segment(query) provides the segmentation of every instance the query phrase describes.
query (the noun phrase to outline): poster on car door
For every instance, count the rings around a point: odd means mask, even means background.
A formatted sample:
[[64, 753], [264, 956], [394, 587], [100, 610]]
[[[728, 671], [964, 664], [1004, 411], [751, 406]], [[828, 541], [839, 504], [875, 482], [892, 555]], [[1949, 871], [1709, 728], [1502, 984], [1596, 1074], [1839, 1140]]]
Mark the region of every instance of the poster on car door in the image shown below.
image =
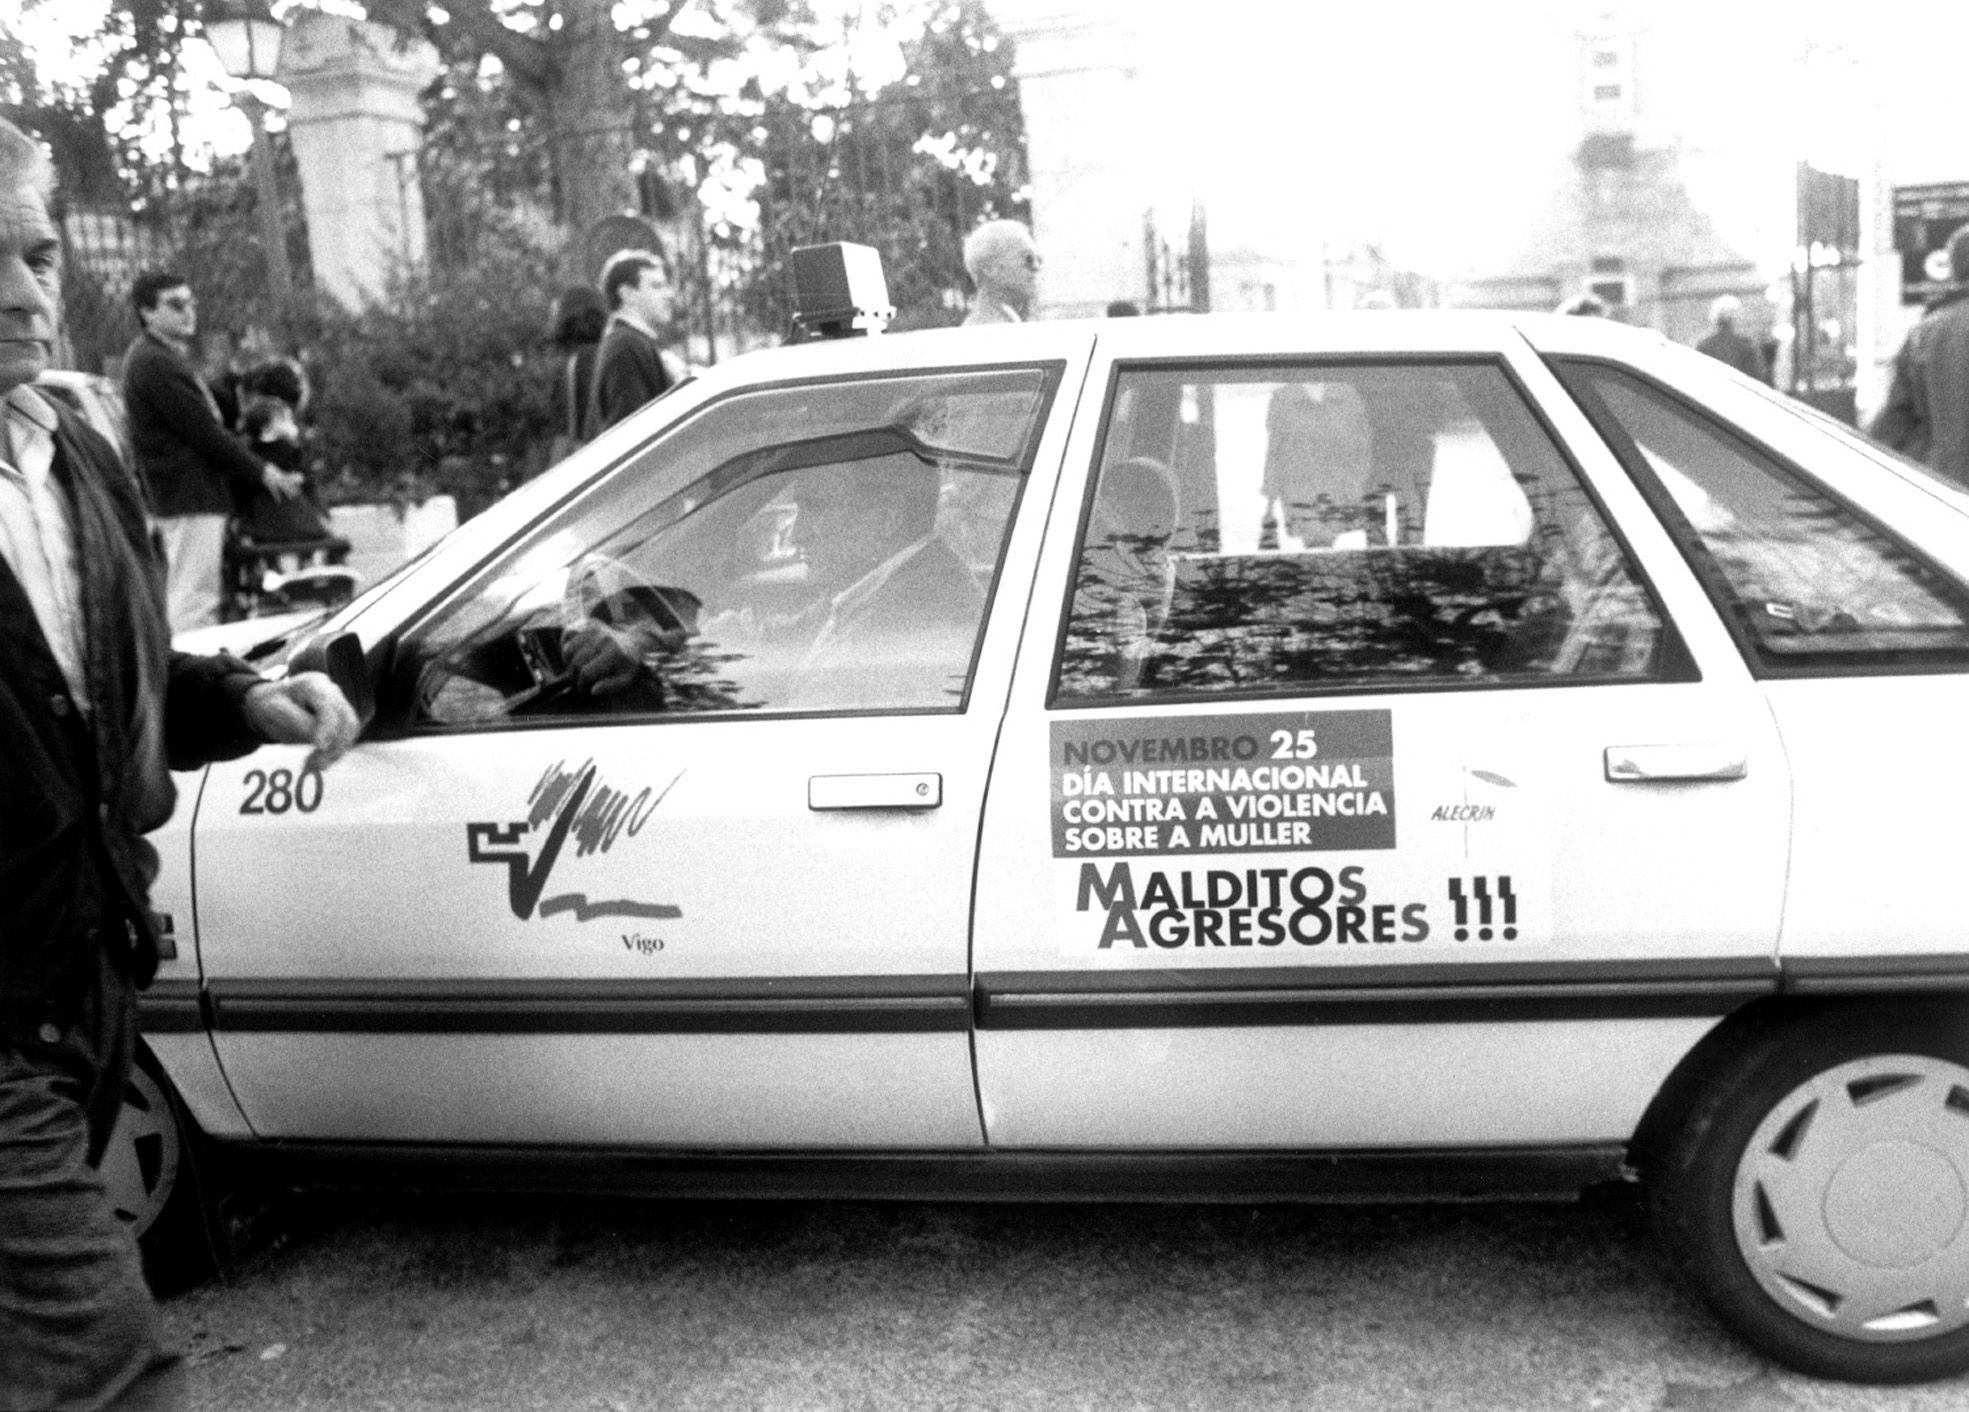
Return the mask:
[[1127, 720], [1067, 720], [1052, 723], [1051, 829], [1060, 953], [1120, 965], [1272, 965], [1393, 959], [1394, 954], [1527, 946], [1549, 939], [1548, 829], [1542, 791], [1512, 759], [1465, 759], [1454, 749], [1399, 755], [1391, 711], [1366, 709]]

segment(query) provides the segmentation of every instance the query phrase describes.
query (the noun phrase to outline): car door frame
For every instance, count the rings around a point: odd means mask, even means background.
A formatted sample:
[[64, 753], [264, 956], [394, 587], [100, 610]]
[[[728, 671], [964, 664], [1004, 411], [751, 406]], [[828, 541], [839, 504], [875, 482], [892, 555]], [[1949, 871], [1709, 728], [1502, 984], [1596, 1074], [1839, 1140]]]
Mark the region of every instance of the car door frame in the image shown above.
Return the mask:
[[[226, 959], [214, 927], [223, 907], [208, 892], [199, 930], [202, 1010], [236, 1101], [248, 1118], [300, 1107], [314, 1114], [297, 1130], [261, 1119], [250, 1124], [258, 1134], [346, 1144], [368, 1140], [360, 1107], [350, 1094], [307, 1096], [328, 1065], [344, 1063], [350, 1043], [402, 1045], [407, 1033], [450, 1034], [465, 1046], [540, 1045], [534, 1020], [552, 1015], [576, 1046], [598, 1051], [587, 1060], [536, 1056], [541, 1064], [602, 1062], [634, 1032], [670, 1036], [699, 1075], [718, 1075], [724, 1062], [757, 1092], [781, 1075], [813, 1074], [821, 1056], [791, 1052], [825, 1045], [825, 1035], [879, 1030], [901, 1043], [933, 1031], [949, 1072], [943, 1109], [960, 1102], [965, 1116], [910, 1122], [906, 1104], [896, 1100], [858, 1129], [782, 1103], [749, 1145], [975, 1146], [982, 1141], [970, 1060], [969, 904], [968, 884], [948, 900], [957, 937], [947, 975], [874, 977], [766, 975], [711, 986], [696, 978], [627, 984], [605, 998], [487, 976], [461, 990], [441, 976], [349, 977], [348, 982], [257, 974], [251, 960]], [[824, 714], [773, 721], [745, 719], [724, 723], [724, 730], [821, 729], [867, 753], [916, 726], [954, 721], [980, 758], [964, 761], [939, 783], [954, 809], [969, 799], [973, 824], [957, 842], [968, 878], [975, 866], [976, 828], [1060, 460], [1084, 383], [1090, 339], [1028, 339], [1028, 354], [981, 347], [977, 358], [919, 367], [905, 346], [831, 358], [798, 375], [763, 383], [731, 377], [670, 417], [636, 419], [641, 436], [613, 435], [590, 473], [533, 498], [525, 516], [481, 532], [469, 558], [448, 548], [407, 581], [384, 590], [382, 607], [408, 605], [384, 625], [359, 610], [334, 627], [365, 633], [369, 658], [386, 659], [398, 640], [549, 519], [599, 488], [645, 443], [724, 396], [818, 381], [1049, 364], [1059, 369], [1005, 547], [989, 613], [983, 622], [964, 711], [911, 717]], [[341, 787], [404, 737], [385, 730], [339, 767]], [[420, 1125], [404, 1104], [381, 1100], [390, 1141], [407, 1142]], [[535, 1137], [554, 1143], [575, 1128], [545, 1109], [533, 1118]], [[714, 1133], [700, 1124], [685, 1141], [749, 1142], [728, 1124]], [[284, 1033], [314, 1057], [264, 1053]], [[821, 815], [843, 828], [866, 828], [873, 814]], [[913, 1069], [901, 1056], [873, 1057], [900, 1081]], [[755, 1034], [788, 1053], [751, 1055], [745, 1040]], [[447, 1121], [442, 1141], [472, 1141], [468, 1125]], [[206, 808], [219, 809], [218, 794], [207, 788]]]
[[[1045, 929], [1044, 904], [1029, 904], [996, 924], [981, 906], [978, 941], [979, 1079], [991, 1141], [1016, 1148], [1071, 1145], [1178, 1146], [1359, 1145], [1381, 1131], [1360, 1110], [1334, 1129], [1282, 1123], [1272, 1138], [1255, 1114], [1264, 1101], [1208, 1077], [1238, 1073], [1238, 1057], [1197, 1040], [1239, 1026], [1280, 1052], [1291, 1035], [1350, 1030], [1354, 1044], [1323, 1051], [1324, 1060], [1377, 1073], [1396, 1072], [1417, 1043], [1452, 1032], [1468, 1057], [1551, 1070], [1609, 1013], [1634, 1021], [1606, 1051], [1603, 1091], [1579, 1103], [1546, 1106], [1544, 1126], [1494, 1113], [1494, 1140], [1484, 1119], [1446, 1127], [1450, 1144], [1573, 1142], [1618, 1151], [1667, 1075], [1724, 1013], [1776, 988], [1775, 949], [1784, 866], [1786, 806], [1769, 798], [1759, 807], [1778, 833], [1758, 867], [1769, 896], [1757, 902], [1758, 935], [1721, 956], [1621, 955], [1602, 961], [1490, 959], [1481, 965], [1367, 967], [1343, 990], [1281, 986], [1277, 975], [1160, 976], [1005, 966], [1005, 955], [1032, 956], [1015, 935]], [[1349, 323], [1318, 347], [1284, 330], [1270, 347], [1246, 328], [1218, 347], [1203, 339], [1149, 361], [1165, 365], [1256, 364], [1315, 356], [1484, 356], [1498, 360], [1590, 494], [1707, 682], [1735, 696], [1769, 787], [1789, 791], [1782, 753], [1746, 665], [1689, 568], [1611, 452], [1523, 336], [1501, 323], [1490, 346], [1475, 346], [1466, 331], [1432, 334], [1391, 319], [1371, 329]], [[1034, 599], [1036, 624], [1020, 661], [1007, 720], [1046, 719], [1057, 640], [1046, 612], [1068, 612], [1073, 545], [1119, 373], [1136, 355], [1101, 350], [1090, 375], [1107, 393], [1077, 426]], [[1011, 839], [1034, 834], [1043, 787], [1003, 773], [1023, 769], [1010, 725], [985, 826], [980, 896], [1014, 892], [1013, 880], [1033, 862]], [[1170, 1076], [1185, 1087], [1188, 1117], [1133, 1121], [1156, 1095], [1128, 1085], [1131, 1066]], [[1400, 1147], [1428, 1143], [1429, 1121], [1387, 1128], [1385, 1140]], [[1257, 1087], [1291, 1082], [1276, 1063], [1259, 1063], [1238, 1075]], [[1289, 708], [1281, 702], [1175, 706], [1197, 714]], [[1109, 1093], [1071, 1092], [1075, 1075], [1097, 1072], [1120, 1081]], [[1439, 1114], [1446, 1099], [1411, 1087], [1395, 1099]], [[1049, 1032], [1084, 1041], [1047, 1048], [1031, 1037]], [[1353, 705], [1346, 692], [1323, 704]]]

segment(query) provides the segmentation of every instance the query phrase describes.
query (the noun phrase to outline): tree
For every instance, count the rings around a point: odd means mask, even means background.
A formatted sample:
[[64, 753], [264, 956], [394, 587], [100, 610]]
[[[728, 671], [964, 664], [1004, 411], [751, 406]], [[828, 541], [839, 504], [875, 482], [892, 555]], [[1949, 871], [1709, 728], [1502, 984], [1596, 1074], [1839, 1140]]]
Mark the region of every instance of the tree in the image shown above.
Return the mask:
[[[422, 35], [436, 46], [449, 71], [434, 100], [432, 142], [503, 147], [509, 164], [517, 138], [547, 155], [552, 211], [563, 224], [579, 232], [606, 216], [638, 209], [637, 137], [649, 120], [641, 76], [653, 55], [675, 54], [700, 67], [732, 52], [757, 25], [757, 16], [778, 13], [780, 0], [760, 0], [753, 5], [705, 0], [649, 0], [638, 23], [624, 28], [616, 23], [617, 0], [465, 0], [442, 8], [416, 0], [369, 0], [370, 16]], [[703, 12], [687, 33], [676, 32], [676, 21], [687, 8]], [[505, 120], [491, 132], [470, 118], [495, 112]], [[496, 167], [502, 162], [496, 149], [475, 157]]]

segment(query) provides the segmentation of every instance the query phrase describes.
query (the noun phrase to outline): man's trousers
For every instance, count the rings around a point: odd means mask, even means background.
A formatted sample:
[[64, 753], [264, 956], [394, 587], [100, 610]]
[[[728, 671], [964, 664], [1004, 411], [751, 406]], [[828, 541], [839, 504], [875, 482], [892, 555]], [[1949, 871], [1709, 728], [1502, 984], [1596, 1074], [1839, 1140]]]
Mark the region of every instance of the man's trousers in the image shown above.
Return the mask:
[[227, 516], [220, 514], [194, 514], [159, 518], [156, 524], [166, 555], [167, 605], [170, 628], [173, 633], [220, 623], [224, 599], [223, 564]]
[[49, 1412], [53, 1409], [115, 1409], [119, 1412], [182, 1408], [185, 1395], [183, 1364], [163, 1348], [161, 1323], [130, 1228], [115, 1215], [98, 1165], [120, 1112], [134, 1046], [135, 994], [107, 958], [99, 958], [94, 992], [74, 1021], [0, 1033], [0, 1412]]

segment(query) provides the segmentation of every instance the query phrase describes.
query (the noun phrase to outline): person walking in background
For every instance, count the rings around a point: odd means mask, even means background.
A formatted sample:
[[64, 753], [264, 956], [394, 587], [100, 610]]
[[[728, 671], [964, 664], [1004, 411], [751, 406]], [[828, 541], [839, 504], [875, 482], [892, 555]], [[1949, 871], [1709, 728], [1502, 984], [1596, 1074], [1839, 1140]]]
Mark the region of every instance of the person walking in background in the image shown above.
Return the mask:
[[555, 386], [554, 406], [558, 428], [549, 457], [550, 464], [560, 460], [591, 438], [594, 429], [590, 422], [590, 391], [598, 351], [609, 315], [601, 292], [585, 284], [566, 287], [553, 303], [550, 337], [563, 356], [563, 365]]
[[587, 431], [591, 436], [619, 422], [681, 381], [684, 371], [672, 366], [661, 345], [661, 333], [674, 314], [675, 298], [658, 255], [645, 249], [619, 252], [604, 267], [601, 282], [602, 295], [611, 312], [596, 352]]
[[1739, 332], [1737, 326], [1743, 308], [1737, 296], [1726, 294], [1714, 300], [1709, 309], [1710, 330], [1696, 345], [1698, 351], [1733, 367], [1746, 375], [1769, 384], [1769, 370], [1759, 347]]
[[963, 249], [964, 266], [977, 288], [972, 307], [964, 322], [965, 326], [1024, 322], [1030, 317], [1037, 290], [1041, 259], [1029, 228], [1014, 220], [994, 220], [979, 226], [967, 237]]
[[1947, 246], [1952, 285], [1928, 305], [1920, 322], [1910, 331], [1896, 357], [1888, 396], [1867, 430], [1885, 444], [1924, 463], [1939, 474], [1969, 487], [1969, 224], [1953, 233]]
[[223, 594], [223, 552], [227, 520], [257, 489], [284, 500], [300, 493], [302, 478], [255, 456], [227, 430], [210, 389], [201, 379], [189, 355], [197, 329], [197, 303], [184, 278], [174, 273], [153, 271], [137, 277], [131, 293], [141, 331], [124, 357], [123, 387], [137, 468], [149, 489], [166, 556], [168, 618], [174, 633], [219, 622]]
[[175, 1409], [185, 1404], [184, 1362], [168, 1351], [130, 1227], [115, 1213], [99, 1165], [123, 1105], [135, 1041], [136, 995], [158, 969], [159, 938], [147, 891], [159, 858], [143, 835], [169, 818], [175, 801], [170, 770], [243, 755], [265, 740], [312, 744], [309, 767], [324, 768], [353, 744], [359, 723], [342, 693], [320, 672], [267, 681], [237, 659], [173, 653], [140, 485], [103, 438], [30, 385], [48, 363], [60, 300], [60, 237], [48, 211], [53, 177], [41, 148], [0, 119], [0, 891], [7, 913], [0, 931], [0, 1405], [11, 1408]]

